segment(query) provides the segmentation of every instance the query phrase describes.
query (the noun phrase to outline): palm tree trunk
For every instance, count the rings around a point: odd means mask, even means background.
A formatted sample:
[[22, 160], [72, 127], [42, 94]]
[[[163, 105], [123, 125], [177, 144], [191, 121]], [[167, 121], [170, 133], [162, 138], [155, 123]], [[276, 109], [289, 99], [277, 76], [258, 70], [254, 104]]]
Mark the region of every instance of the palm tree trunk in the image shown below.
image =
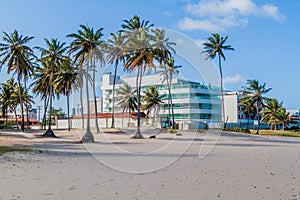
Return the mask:
[[155, 121], [156, 111], [156, 107], [155, 105], [153, 115], [152, 126], [153, 128]]
[[16, 107], [14, 108], [15, 120], [15, 121], [17, 129], [19, 129], [17, 116]]
[[[89, 86], [88, 86], [89, 84], [88, 77], [86, 77], [86, 92], [87, 98], [86, 96], [87, 106], [87, 124], [86, 131], [84, 135], [81, 140], [82, 144], [84, 142], [95, 142], [93, 134], [91, 133], [90, 124], [90, 112], [89, 91]], [[89, 70], [87, 69], [87, 74]], [[87, 66], [87, 68], [90, 68], [88, 66]]]
[[259, 108], [259, 101], [257, 101], [256, 104], [257, 116], [257, 120], [258, 122], [256, 134], [259, 134], [260, 126], [260, 121]]
[[166, 74], [166, 79], [168, 90], [168, 118], [167, 116], [168, 120], [168, 128], [172, 127], [171, 126], [171, 119], [170, 121], [171, 117], [170, 110], [171, 109], [170, 105], [171, 101], [171, 92], [169, 79], [168, 72], [165, 64], [164, 66]]
[[[29, 129], [29, 113], [28, 106], [28, 102], [25, 102], [26, 112], [26, 128]], [[26, 80], [24, 80], [24, 90], [27, 91]]]
[[50, 92], [49, 90], [49, 117], [48, 128], [44, 134], [41, 136], [46, 137], [57, 137], [54, 133], [52, 129], [51, 128], [51, 124], [52, 108], [53, 92], [53, 84], [54, 68], [54, 64], [52, 64], [51, 73]]
[[140, 92], [141, 92], [142, 70], [142, 66], [139, 66], [138, 69], [136, 81], [137, 95], [137, 131], [135, 135], [134, 134], [133, 138], [138, 139], [143, 139], [143, 136], [140, 131], [140, 117], [141, 113], [140, 112], [141, 100], [141, 96]]
[[67, 112], [68, 126], [68, 131], [70, 131], [70, 119], [69, 106], [69, 94], [68, 93], [66, 94], [67, 100]]
[[221, 58], [220, 53], [218, 53], [219, 65], [220, 76], [221, 86], [221, 103], [222, 111], [221, 109], [222, 115], [221, 114], [222, 118], [223, 128], [226, 128], [225, 115], [224, 99], [223, 83], [223, 77], [221, 63]]
[[170, 76], [169, 87], [170, 101], [172, 116], [172, 129], [175, 129], [175, 124], [174, 109], [172, 99], [171, 91], [172, 79], [172, 75]]
[[83, 110], [83, 86], [81, 86], [80, 89], [80, 99], [81, 109], [80, 107], [81, 115], [81, 119], [82, 123], [81, 124], [83, 130], [84, 128], [84, 122], [85, 122]]
[[8, 108], [6, 106], [5, 113], [6, 125], [6, 129], [8, 129], [8, 113], [7, 112]]
[[249, 127], [250, 115], [248, 115], [248, 116], [247, 129], [249, 129]]
[[22, 98], [22, 94], [21, 85], [20, 78], [18, 78], [19, 92], [19, 96], [21, 111], [21, 119], [22, 117], [21, 122], [21, 131], [24, 132], [24, 116], [23, 111], [24, 111]]
[[113, 93], [112, 102], [112, 121], [111, 128], [115, 128], [115, 119], [114, 115], [115, 105], [115, 88], [116, 80], [117, 70], [118, 62], [116, 59], [115, 66], [114, 76], [113, 83], [113, 88], [112, 95]]
[[93, 78], [92, 82], [93, 92], [94, 100], [95, 116], [95, 121], [96, 133], [100, 133], [100, 131], [98, 121], [98, 113], [97, 104], [96, 93], [95, 78], [95, 73], [96, 69], [95, 64], [95, 58], [92, 58], [93, 61], [90, 62], [93, 64]]
[[42, 123], [42, 129], [44, 129], [45, 131], [46, 127], [46, 116], [49, 100], [49, 98], [45, 97], [44, 104], [44, 113]]

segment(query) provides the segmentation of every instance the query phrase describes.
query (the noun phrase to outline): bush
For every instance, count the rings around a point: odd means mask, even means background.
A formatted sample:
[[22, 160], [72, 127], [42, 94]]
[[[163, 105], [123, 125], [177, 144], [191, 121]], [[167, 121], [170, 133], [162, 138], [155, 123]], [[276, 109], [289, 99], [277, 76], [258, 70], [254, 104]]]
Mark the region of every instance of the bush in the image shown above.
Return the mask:
[[229, 128], [224, 128], [223, 131], [237, 132], [246, 133], [251, 133], [249, 129], [236, 127], [233, 127]]

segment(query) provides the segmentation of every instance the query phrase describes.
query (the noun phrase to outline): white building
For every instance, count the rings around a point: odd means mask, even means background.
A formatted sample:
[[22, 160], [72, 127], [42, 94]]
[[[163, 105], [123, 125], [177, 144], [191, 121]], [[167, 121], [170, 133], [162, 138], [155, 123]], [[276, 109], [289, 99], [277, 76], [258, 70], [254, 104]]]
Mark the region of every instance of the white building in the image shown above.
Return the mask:
[[[220, 101], [220, 90], [219, 88], [176, 78], [172, 78], [172, 95], [174, 111], [174, 116], [176, 123], [178, 123], [180, 129], [196, 129], [203, 128], [207, 126], [210, 128], [218, 128], [220, 125], [221, 116]], [[142, 82], [142, 90], [144, 90], [150, 86], [154, 86], [159, 89], [160, 94], [166, 94], [165, 99], [163, 99], [166, 103], [163, 105], [159, 115], [160, 117], [168, 115], [167, 102], [168, 92], [166, 83], [162, 83], [162, 77], [158, 75], [154, 75], [144, 76]], [[112, 112], [112, 103], [113, 75], [105, 74], [103, 77], [102, 92], [103, 90], [103, 112]], [[124, 78], [117, 77], [116, 90], [126, 82], [129, 85], [134, 89], [136, 86], [136, 77]], [[116, 108], [116, 112], [121, 111], [121, 109]]]

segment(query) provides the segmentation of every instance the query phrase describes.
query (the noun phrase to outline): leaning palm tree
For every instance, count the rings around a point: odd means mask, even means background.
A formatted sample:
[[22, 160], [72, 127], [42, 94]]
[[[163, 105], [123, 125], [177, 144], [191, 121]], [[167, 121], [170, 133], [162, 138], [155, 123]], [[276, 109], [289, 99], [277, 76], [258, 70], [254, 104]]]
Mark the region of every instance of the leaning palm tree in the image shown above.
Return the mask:
[[161, 95], [159, 94], [159, 90], [154, 86], [149, 86], [144, 92], [143, 101], [146, 102], [142, 105], [142, 109], [145, 110], [147, 110], [147, 117], [153, 110], [153, 117], [152, 126], [154, 126], [155, 119], [157, 112], [159, 112], [160, 107], [163, 105], [163, 101], [162, 100], [165, 96], [165, 94]]
[[128, 125], [130, 124], [131, 112], [137, 110], [137, 101], [136, 90], [133, 90], [129, 84], [125, 83], [117, 89], [116, 92], [117, 97], [116, 98], [117, 106], [122, 109], [123, 109], [123, 113], [127, 111], [128, 111]]
[[54, 81], [54, 87], [57, 93], [61, 93], [66, 96], [67, 102], [67, 108], [68, 126], [68, 131], [70, 131], [70, 120], [69, 97], [71, 92], [73, 91], [77, 91], [77, 89], [81, 86], [80, 82], [78, 78], [78, 69], [71, 65], [71, 61], [69, 59], [68, 63], [67, 61], [63, 67], [62, 65], [62, 69], [61, 71], [57, 73], [56, 78]]
[[[97, 105], [95, 80], [96, 66], [96, 61], [99, 61], [102, 65], [104, 62], [104, 57], [102, 49], [103, 47], [103, 42], [101, 38], [103, 36], [102, 32], [103, 28], [98, 29], [94, 33], [94, 29], [84, 25], [80, 25], [81, 29], [74, 33], [66, 36], [75, 39], [71, 42], [70, 49], [69, 53], [74, 53], [74, 62], [81, 58], [80, 67], [81, 69], [84, 63], [88, 64], [87, 65], [87, 71], [92, 70], [93, 72], [92, 85], [94, 97], [95, 112], [96, 118], [95, 116], [96, 132], [99, 133], [100, 131], [98, 121], [98, 114]], [[94, 142], [94, 138], [91, 132], [90, 127], [89, 93], [88, 88], [88, 79], [86, 79], [87, 106], [87, 128], [86, 133], [82, 139], [82, 142]]]
[[120, 61], [123, 61], [124, 63], [125, 47], [125, 38], [120, 31], [115, 34], [111, 34], [112, 38], [107, 41], [106, 45], [106, 49], [107, 57], [106, 55], [107, 62], [111, 64], [115, 63], [114, 72], [113, 84], [113, 88], [112, 95], [113, 93], [112, 100], [112, 121], [111, 128], [115, 128], [115, 119], [114, 115], [115, 109], [115, 88], [117, 72], [117, 68]]
[[[17, 75], [18, 84], [21, 85], [21, 81], [24, 80], [25, 83], [28, 77], [33, 71], [33, 65], [32, 58], [35, 58], [34, 51], [29, 47], [25, 45], [35, 37], [19, 35], [18, 31], [15, 30], [10, 34], [3, 32], [4, 35], [3, 38], [4, 43], [0, 43], [0, 58], [2, 57], [0, 64], [0, 69], [6, 63], [8, 68], [8, 73], [12, 72]], [[21, 111], [21, 119], [22, 117], [21, 125], [21, 129], [24, 133], [24, 109], [22, 99], [21, 87], [20, 87], [19, 94], [20, 103]]]
[[37, 48], [41, 53], [40, 63], [46, 63], [50, 64], [47, 67], [51, 69], [49, 80], [49, 115], [48, 130], [41, 136], [48, 137], [56, 137], [56, 136], [51, 128], [52, 105], [52, 102], [54, 91], [53, 83], [55, 79], [54, 76], [61, 66], [63, 66], [69, 59], [66, 55], [68, 48], [66, 47], [64, 42], [62, 43], [56, 39], [53, 39], [49, 40], [45, 38], [44, 40], [45, 40], [47, 47], [46, 49], [41, 47], [34, 47]]
[[263, 102], [268, 99], [264, 96], [264, 95], [268, 93], [272, 88], [266, 88], [266, 83], [260, 84], [258, 80], [247, 80], [247, 85], [249, 86], [244, 87], [244, 92], [243, 90], [244, 95], [249, 97], [250, 101], [256, 106], [256, 111], [258, 123], [256, 134], [259, 134], [260, 126], [260, 110], [261, 110], [263, 106]]
[[217, 54], [218, 58], [219, 70], [220, 75], [221, 87], [221, 99], [222, 111], [221, 109], [222, 115], [222, 122], [224, 123], [224, 127], [226, 126], [225, 121], [225, 109], [224, 104], [223, 77], [221, 61], [221, 59], [222, 57], [225, 62], [225, 56], [223, 52], [225, 50], [233, 50], [235, 49], [230, 46], [232, 45], [225, 45], [226, 42], [228, 38], [228, 36], [222, 37], [217, 33], [214, 33], [208, 38], [208, 42], [203, 43], [204, 47], [204, 51], [201, 52], [207, 54], [206, 59], [214, 59]]

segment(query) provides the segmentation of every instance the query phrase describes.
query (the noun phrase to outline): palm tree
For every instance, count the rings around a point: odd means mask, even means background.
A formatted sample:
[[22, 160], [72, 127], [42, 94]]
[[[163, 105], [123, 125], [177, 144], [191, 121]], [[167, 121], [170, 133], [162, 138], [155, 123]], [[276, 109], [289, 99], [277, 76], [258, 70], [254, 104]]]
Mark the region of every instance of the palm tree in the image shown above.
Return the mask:
[[159, 112], [159, 110], [163, 103], [162, 100], [165, 96], [164, 94], [162, 95], [160, 95], [158, 89], [154, 86], [149, 86], [144, 92], [144, 94], [143, 99], [145, 103], [142, 105], [142, 109], [147, 110], [147, 116], [153, 109], [153, 117], [152, 126], [154, 126], [155, 117], [157, 112]]
[[121, 25], [122, 29], [121, 32], [129, 33], [131, 34], [135, 32], [136, 30], [138, 34], [139, 29], [144, 28], [148, 29], [154, 26], [154, 24], [149, 24], [149, 21], [142, 20], [142, 22], [139, 17], [140, 16], [134, 15], [131, 19], [127, 20], [123, 20], [124, 23]]
[[45, 38], [46, 46], [47, 44], [47, 49], [40, 47], [34, 47], [41, 51], [41, 55], [40, 62], [45, 63], [50, 65], [46, 66], [51, 70], [49, 78], [49, 115], [48, 130], [42, 135], [45, 137], [56, 137], [51, 127], [52, 104], [52, 102], [54, 91], [53, 83], [55, 79], [54, 76], [60, 67], [65, 65], [65, 64], [69, 59], [66, 55], [68, 48], [66, 47], [64, 42], [62, 43], [57, 40], [58, 39], [53, 39], [49, 40]]
[[[12, 72], [17, 75], [18, 82], [20, 87], [22, 80], [26, 83], [28, 77], [33, 71], [33, 67], [32, 58], [35, 58], [34, 51], [29, 47], [25, 45], [35, 37], [19, 35], [18, 31], [14, 30], [11, 34], [4, 32], [3, 41], [6, 43], [0, 43], [0, 57], [3, 57], [0, 63], [0, 69], [6, 63], [8, 68], [8, 73]], [[21, 109], [21, 118], [22, 116], [21, 129], [24, 133], [24, 110], [23, 106], [21, 88], [19, 87], [19, 97], [21, 104], [20, 103]]]
[[108, 62], [108, 63], [112, 64], [115, 63], [114, 72], [113, 84], [113, 88], [112, 107], [112, 121], [111, 128], [115, 128], [114, 112], [115, 110], [115, 88], [117, 72], [117, 68], [120, 61], [123, 61], [124, 63], [125, 47], [125, 39], [121, 32], [117, 32], [116, 34], [111, 34], [112, 38], [107, 40], [106, 49], [107, 56], [106, 58]]
[[243, 94], [244, 92], [244, 95], [248, 96], [250, 100], [256, 107], [256, 111], [258, 123], [257, 130], [256, 134], [259, 134], [260, 124], [260, 110], [262, 109], [263, 105], [263, 101], [267, 100], [267, 98], [263, 96], [273, 88], [266, 88], [266, 83], [260, 84], [258, 80], [247, 80], [247, 87], [243, 87], [244, 89]]
[[[100, 38], [103, 36], [102, 32], [103, 28], [98, 29], [94, 33], [94, 29], [84, 25], [80, 25], [81, 29], [74, 33], [66, 36], [75, 39], [71, 43], [70, 53], [74, 53], [74, 59], [75, 63], [78, 59], [81, 59], [80, 68], [82, 68], [83, 64], [87, 62], [87, 73], [91, 68], [93, 72], [92, 84], [94, 96], [95, 113], [96, 115], [95, 119], [96, 129], [97, 133], [101, 132], [100, 131], [98, 123], [97, 103], [95, 87], [95, 76], [96, 68], [95, 70], [96, 60], [103, 64], [104, 62], [104, 56], [102, 50], [103, 42]], [[89, 102], [88, 79], [86, 79], [87, 106], [87, 128], [86, 133], [82, 139], [83, 142], [94, 142], [94, 138], [90, 130], [90, 117]]]
[[44, 113], [41, 127], [45, 127], [43, 128], [46, 129], [46, 115], [50, 97], [50, 92], [51, 74], [52, 70], [51, 68], [51, 64], [49, 60], [41, 60], [41, 66], [39, 66], [35, 69], [34, 74], [34, 82], [32, 83], [33, 87], [32, 91], [37, 95], [40, 95], [42, 100], [44, 101]]
[[278, 125], [278, 120], [277, 115], [280, 108], [281, 110], [283, 103], [284, 102], [279, 102], [278, 100], [274, 98], [269, 98], [271, 99], [267, 99], [266, 103], [264, 104], [264, 108], [260, 113], [263, 115], [261, 120], [263, 121], [261, 122], [267, 123], [270, 125], [272, 130], [276, 129], [277, 123]]
[[209, 59], [214, 59], [216, 55], [218, 55], [218, 59], [219, 69], [221, 84], [221, 94], [222, 116], [222, 120], [224, 124], [224, 129], [226, 125], [225, 122], [225, 111], [224, 104], [223, 77], [221, 61], [221, 59], [222, 57], [225, 62], [225, 56], [223, 52], [225, 50], [233, 50], [235, 49], [230, 46], [232, 45], [225, 45], [226, 42], [228, 38], [228, 36], [222, 37], [217, 33], [213, 33], [208, 39], [208, 42], [203, 43], [204, 47], [204, 51], [201, 52], [204, 53], [207, 55], [206, 59], [211, 58]]
[[248, 119], [247, 125], [247, 129], [249, 129], [249, 123], [251, 115], [255, 114], [255, 107], [249, 96], [246, 96], [242, 98], [241, 99], [240, 105], [242, 106], [242, 109], [244, 113]]
[[282, 128], [284, 131], [286, 124], [287, 126], [290, 120], [289, 117], [289, 112], [286, 111], [286, 108], [283, 108], [283, 107], [279, 109], [277, 113], [278, 124], [282, 124]]
[[128, 121], [129, 119], [128, 126], [130, 123], [131, 111], [133, 111], [137, 110], [137, 101], [136, 90], [134, 90], [126, 83], [123, 84], [123, 85], [116, 90], [117, 97], [116, 98], [117, 106], [123, 109], [123, 113], [127, 111], [128, 111]]
[[11, 99], [11, 90], [10, 86], [6, 83], [2, 83], [0, 89], [0, 107], [1, 105], [2, 118], [5, 118], [6, 120], [6, 125], [5, 129], [7, 129], [8, 113], [9, 108]]
[[61, 93], [66, 96], [67, 100], [67, 108], [68, 126], [68, 131], [70, 131], [70, 126], [69, 99], [70, 93], [74, 90], [76, 91], [81, 85], [79, 80], [78, 82], [78, 69], [71, 65], [71, 61], [70, 59], [67, 63], [66, 61], [66, 65], [62, 66], [62, 70], [61, 71], [57, 73], [56, 78], [54, 81], [54, 85], [55, 89], [58, 93]]
[[150, 36], [149, 32], [149, 28], [154, 26], [154, 24], [149, 24], [149, 21], [142, 20], [136, 15], [129, 20], [123, 20], [124, 23], [121, 26], [123, 30], [120, 32], [125, 32], [126, 42], [126, 62], [124, 68], [127, 71], [131, 72], [137, 69], [136, 81], [137, 101], [137, 132], [132, 138], [140, 139], [144, 138], [140, 131], [140, 120], [141, 114], [140, 110], [141, 104], [141, 91], [142, 77], [145, 70], [149, 67], [154, 67], [153, 62], [154, 53], [153, 51], [153, 47], [151, 44], [151, 40], [154, 38]]
[[137, 113], [138, 111], [137, 118], [137, 132], [135, 136], [133, 136], [133, 138], [140, 139], [144, 138], [143, 137], [140, 131], [140, 120], [141, 112], [140, 114], [141, 98], [141, 93], [142, 77], [146, 69], [150, 67], [154, 67], [153, 61], [154, 53], [153, 55], [153, 50], [151, 47], [151, 41], [149, 35], [145, 29], [141, 29], [141, 30], [138, 35], [136, 33], [133, 38], [131, 34], [128, 40], [128, 44], [129, 54], [127, 54], [126, 62], [124, 67], [125, 71], [133, 72], [136, 68], [137, 70], [136, 80], [137, 96]]
[[[171, 91], [173, 75], [177, 75], [179, 72], [179, 71], [175, 69], [179, 68], [183, 66], [175, 66], [175, 63], [173, 58], [171, 56], [170, 59], [169, 57], [164, 65], [164, 69], [161, 74], [163, 77], [162, 84], [165, 80], [167, 82], [168, 92], [168, 106], [169, 116], [170, 114], [170, 109], [171, 107], [172, 115], [172, 127], [174, 130], [175, 126], [174, 111], [172, 98]], [[170, 116], [169, 117], [170, 119]]]

